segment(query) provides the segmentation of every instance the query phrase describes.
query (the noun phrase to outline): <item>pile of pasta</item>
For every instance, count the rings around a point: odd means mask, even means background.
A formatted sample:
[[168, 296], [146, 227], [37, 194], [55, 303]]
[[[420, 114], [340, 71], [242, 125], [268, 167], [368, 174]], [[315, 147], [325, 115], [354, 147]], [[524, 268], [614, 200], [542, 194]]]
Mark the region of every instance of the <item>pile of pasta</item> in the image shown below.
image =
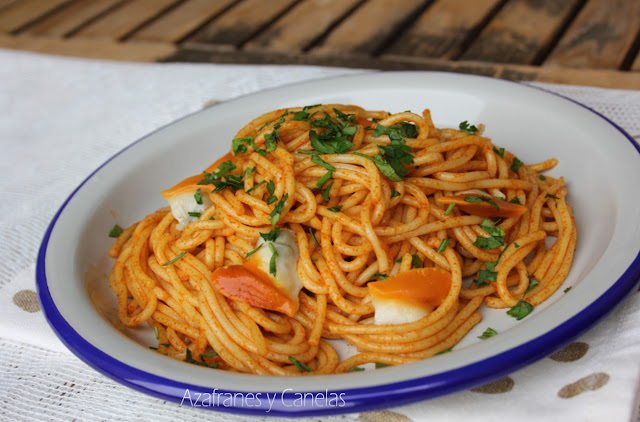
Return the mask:
[[[130, 328], [147, 324], [156, 332], [158, 353], [202, 366], [256, 374], [287, 375], [331, 374], [359, 370], [363, 364], [399, 365], [430, 357], [453, 348], [481, 319], [479, 307], [507, 308], [518, 320], [560, 288], [570, 268], [576, 242], [576, 227], [563, 179], [540, 174], [558, 164], [556, 159], [528, 165], [483, 135], [484, 127], [462, 122], [458, 128], [435, 128], [428, 109], [421, 113], [373, 111], [350, 105], [330, 104], [276, 110], [255, 118], [238, 132], [225, 162], [229, 172], [216, 178], [215, 167], [201, 178], [220, 181], [215, 184], [201, 184], [202, 192], [213, 204], [180, 231], [169, 207], [160, 209], [123, 231], [109, 252], [117, 258], [108, 280], [117, 297], [119, 319]], [[276, 227], [292, 230], [299, 253], [296, 270], [303, 287], [299, 294], [299, 310], [291, 316], [227, 297], [211, 281], [212, 272], [223, 266], [244, 264], [262, 234]], [[451, 284], [441, 303], [425, 317], [408, 323], [376, 325], [369, 284], [417, 268], [438, 267], [450, 273]], [[527, 208], [520, 216], [484, 217], [486, 209], [515, 206]], [[340, 358], [328, 340], [343, 339], [356, 346], [354, 355]]]

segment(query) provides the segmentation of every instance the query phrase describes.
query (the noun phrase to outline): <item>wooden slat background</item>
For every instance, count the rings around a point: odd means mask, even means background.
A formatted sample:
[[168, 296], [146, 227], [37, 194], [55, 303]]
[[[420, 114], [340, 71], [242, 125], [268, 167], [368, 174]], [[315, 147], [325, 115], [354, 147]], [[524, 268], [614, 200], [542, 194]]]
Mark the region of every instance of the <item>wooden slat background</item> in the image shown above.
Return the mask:
[[425, 69], [481, 74], [505, 78], [635, 89], [640, 89], [640, 0], [214, 0], [0, 0], [0, 47], [84, 57], [134, 61], [304, 64], [383, 69]]

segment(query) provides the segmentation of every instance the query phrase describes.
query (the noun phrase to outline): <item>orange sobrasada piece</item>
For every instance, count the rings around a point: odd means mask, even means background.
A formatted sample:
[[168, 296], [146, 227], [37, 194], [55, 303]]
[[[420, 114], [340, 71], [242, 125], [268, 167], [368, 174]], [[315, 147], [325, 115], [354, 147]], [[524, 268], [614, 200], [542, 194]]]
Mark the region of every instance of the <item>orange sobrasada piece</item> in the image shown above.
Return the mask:
[[[480, 195], [463, 194], [442, 197], [436, 200], [443, 205], [449, 205], [454, 202], [459, 209], [469, 214], [484, 217], [516, 217], [523, 214], [528, 210], [524, 206], [508, 202], [492, 197]], [[478, 202], [472, 202], [467, 200], [469, 197], [478, 198]], [[486, 198], [485, 200], [479, 198]]]
[[247, 303], [253, 307], [281, 312], [289, 316], [294, 316], [298, 309], [298, 305], [275, 285], [271, 280], [269, 276], [260, 269], [248, 263], [244, 265], [230, 265], [216, 269], [212, 274], [212, 282], [225, 297], [235, 300]]
[[[192, 191], [196, 191], [201, 186], [197, 183], [202, 180], [204, 175], [199, 174], [187, 178], [183, 180], [171, 188], [165, 190], [160, 193], [167, 199], [172, 197], [178, 193]], [[232, 159], [233, 157], [232, 153], [230, 152], [221, 157], [203, 171], [207, 172], [211, 172], [216, 169], [224, 162]]]
[[369, 283], [368, 286], [372, 294], [378, 297], [383, 297], [387, 299], [395, 299], [400, 300], [406, 303], [413, 303], [420, 306], [429, 305], [435, 307], [440, 305], [447, 296], [451, 286], [452, 278], [451, 273], [441, 268], [435, 267], [427, 267], [408, 270], [397, 274], [387, 279]]

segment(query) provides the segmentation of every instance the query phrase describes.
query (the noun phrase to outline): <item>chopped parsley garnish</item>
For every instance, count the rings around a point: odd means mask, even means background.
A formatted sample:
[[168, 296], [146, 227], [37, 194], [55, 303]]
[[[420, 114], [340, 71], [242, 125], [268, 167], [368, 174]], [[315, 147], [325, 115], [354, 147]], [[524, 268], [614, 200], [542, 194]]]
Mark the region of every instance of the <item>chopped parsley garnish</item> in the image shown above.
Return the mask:
[[259, 245], [255, 248], [255, 249], [249, 252], [245, 255], [245, 258], [248, 258], [259, 250], [260, 250], [264, 243]]
[[266, 183], [265, 179], [264, 181], [263, 179], [262, 181], [256, 184], [248, 190], [245, 192], [250, 193], [262, 185]]
[[194, 194], [194, 198], [197, 204], [202, 205], [203, 203], [202, 196], [202, 192], [200, 188], [198, 188], [196, 192]]
[[376, 369], [384, 368], [390, 366], [389, 364], [386, 364], [378, 362], [374, 364]]
[[417, 254], [413, 254], [411, 255], [412, 259], [412, 268], [421, 268], [423, 263], [422, 262], [422, 261]]
[[320, 247], [320, 245], [315, 235], [315, 230], [311, 227], [310, 226], [309, 231], [311, 236], [313, 240], [317, 247]]
[[490, 284], [486, 281], [496, 282], [497, 278], [497, 272], [493, 271], [498, 262], [499, 261], [490, 261], [485, 263], [485, 269], [481, 269], [478, 273], [478, 277], [475, 281], [475, 284], [479, 287]]
[[437, 353], [436, 354], [436, 355], [440, 355], [451, 352], [452, 350], [452, 348], [448, 348], [448, 349], [443, 350]]
[[201, 215], [201, 213], [199, 212], [194, 212], [190, 211], [189, 210], [188, 215], [192, 217], [197, 217], [198, 219]]
[[[367, 158], [373, 161], [381, 172], [392, 181], [401, 181], [408, 171], [405, 165], [409, 165], [414, 163], [412, 151], [411, 147], [407, 146], [404, 136], [409, 135], [418, 136], [412, 132], [418, 128], [411, 124], [403, 125], [395, 125], [388, 127], [378, 124], [373, 133], [373, 137], [379, 137], [386, 134], [391, 141], [389, 145], [377, 145], [381, 154], [377, 154], [372, 157], [356, 152], [354, 154]], [[415, 129], [409, 129], [409, 125], [415, 127]]]
[[304, 372], [304, 371], [308, 372], [312, 372], [312, 369], [308, 366], [302, 362], [298, 360], [292, 356], [288, 356], [289, 361], [290, 361], [295, 365], [299, 372]]
[[203, 172], [203, 179], [198, 182], [198, 185], [203, 185], [212, 184], [217, 187], [211, 193], [216, 193], [228, 187], [232, 188], [233, 190], [237, 190], [243, 188], [243, 180], [245, 176], [249, 176], [255, 171], [255, 167], [246, 169], [241, 175], [233, 174], [227, 174], [237, 168], [230, 160], [224, 162], [218, 167], [218, 171], [209, 173], [207, 172]]
[[336, 207], [331, 207], [327, 209], [330, 211], [336, 213], [340, 212], [342, 208], [342, 206], [334, 206]]
[[514, 242], [513, 244], [515, 248], [519, 248], [520, 246], [518, 243]]
[[[245, 153], [247, 152], [247, 148], [245, 144], [250, 144], [248, 145], [254, 146], [254, 138], [252, 137], [245, 137], [241, 138], [236, 138], [232, 140], [232, 151], [235, 156], [239, 153]], [[253, 148], [256, 149], [256, 147]]]
[[504, 158], [504, 156], [505, 148], [502, 148], [498, 149], [495, 147], [493, 147], [493, 151], [498, 155], [503, 158]]
[[535, 307], [529, 303], [525, 301], [521, 300], [508, 311], [506, 313], [513, 317], [517, 319], [515, 320], [520, 320], [524, 318], [532, 312]]
[[331, 179], [333, 172], [331, 171], [327, 171], [318, 181], [316, 185], [316, 186], [319, 190], [329, 179]]
[[279, 202], [275, 205], [274, 210], [270, 213], [271, 219], [271, 225], [275, 226], [279, 219], [284, 208], [285, 203], [288, 198], [288, 193], [286, 193]]
[[544, 181], [546, 180], [546, 177], [543, 175], [539, 175], [539, 180]]
[[482, 229], [490, 235], [490, 237], [484, 237], [478, 236], [473, 243], [473, 245], [481, 249], [486, 250], [490, 250], [500, 246], [504, 246], [504, 239], [505, 233], [503, 229], [499, 227], [496, 227], [494, 222], [488, 219], [484, 219], [480, 226]]
[[452, 212], [456, 205], [456, 203], [455, 202], [451, 202], [447, 208], [444, 214], [446, 216], [447, 216]]
[[158, 327], [156, 326], [154, 326], [154, 332], [156, 340], [159, 340], [159, 334]]
[[267, 205], [270, 205], [278, 200], [276, 196], [274, 196], [275, 188], [275, 183], [273, 180], [269, 180], [266, 185], [266, 188], [269, 194], [269, 196], [266, 201]]
[[312, 155], [311, 160], [314, 163], [321, 166], [330, 171], [335, 171], [336, 169], [335, 167], [325, 161], [317, 155]]
[[169, 261], [161, 265], [166, 266], [173, 264], [174, 263], [184, 256], [188, 252], [184, 251]]
[[517, 172], [520, 167], [523, 163], [524, 162], [520, 161], [517, 157], [514, 157], [511, 164], [510, 168], [513, 172]]
[[546, 194], [544, 198], [560, 199], [559, 197], [551, 194]]
[[272, 256], [270, 260], [269, 267], [269, 272], [274, 276], [276, 276], [276, 262], [278, 255], [277, 251], [274, 246], [272, 242], [269, 242], [268, 245], [269, 248], [272, 253]]
[[497, 331], [489, 327], [489, 328], [486, 329], [481, 336], [478, 336], [479, 339], [483, 339], [483, 340], [494, 336], [498, 334]]
[[571, 286], [567, 287], [564, 291], [564, 293], [566, 293], [570, 291], [572, 287], [573, 286]]
[[199, 356], [203, 357], [217, 357], [218, 355], [218, 353], [214, 351], [209, 353], [204, 353]]
[[392, 190], [391, 197], [392, 198], [402, 195], [399, 193], [401, 192], [399, 192], [395, 190], [393, 192]]
[[470, 125], [467, 120], [465, 120], [459, 124], [459, 128], [461, 131], [470, 135], [474, 135], [477, 133], [479, 129], [474, 125]]
[[123, 230], [118, 224], [115, 224], [110, 231], [108, 235], [109, 237], [113, 238], [117, 238], [122, 234]]
[[498, 211], [499, 210], [499, 206], [489, 197], [483, 196], [468, 196], [464, 198], [465, 203], [466, 202], [473, 203], [477, 203], [486, 202], [491, 205], [495, 207]]
[[383, 273], [377, 272], [370, 277], [370, 280], [377, 277], [378, 281], [381, 280], [388, 278], [389, 278], [389, 275]]
[[530, 279], [528, 287], [525, 292], [525, 295], [529, 293], [532, 290], [539, 285], [539, 284], [538, 280], [534, 279]]
[[296, 121], [308, 121], [310, 116], [308, 112], [310, 109], [321, 105], [322, 104], [316, 104], [314, 105], [310, 105], [303, 107], [303, 110], [301, 111], [294, 112], [294, 114], [291, 120]]
[[365, 371], [365, 369], [361, 367], [355, 366], [357, 367], [354, 367], [348, 370], [348, 372], [356, 372]]
[[512, 198], [509, 202], [510, 203], [519, 205], [523, 205], [522, 204], [518, 197], [516, 197]]
[[334, 108], [335, 117], [333, 119], [329, 114], [325, 114], [321, 119], [310, 120], [312, 128], [316, 128], [327, 129], [319, 133], [314, 130], [309, 131], [309, 137], [311, 146], [318, 154], [341, 154], [345, 152], [354, 145], [350, 140], [357, 130], [352, 124], [355, 119], [355, 114], [346, 114], [339, 110]]
[[322, 193], [322, 198], [323, 196], [324, 201], [329, 202], [330, 198], [329, 196], [330, 192], [331, 189], [334, 183], [335, 182], [330, 182], [332, 183], [329, 183]]
[[[208, 364], [202, 360], [203, 361], [198, 361], [194, 359], [193, 359], [191, 351], [188, 347], [186, 350], [186, 357], [185, 361], [188, 363], [194, 364], [199, 366], [203, 366], [211, 368], [218, 368], [219, 364], [218, 363]], [[201, 357], [202, 359], [202, 354]]]
[[450, 242], [449, 239], [443, 239], [440, 244], [436, 251], [439, 253], [443, 253], [445, 251], [448, 246], [449, 242]]
[[280, 233], [280, 228], [276, 227], [269, 232], [265, 234], [266, 233], [260, 233], [260, 235], [264, 241], [274, 242], [277, 238]]

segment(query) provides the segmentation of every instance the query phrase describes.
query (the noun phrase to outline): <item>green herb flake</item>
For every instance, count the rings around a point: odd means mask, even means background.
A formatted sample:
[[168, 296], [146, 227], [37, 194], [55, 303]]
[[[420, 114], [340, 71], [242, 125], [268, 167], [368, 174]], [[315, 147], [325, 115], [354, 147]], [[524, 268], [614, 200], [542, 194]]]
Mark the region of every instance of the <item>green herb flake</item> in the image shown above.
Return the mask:
[[355, 366], [357, 367], [354, 367], [348, 370], [347, 372], [358, 372], [365, 371], [365, 369], [361, 367]]
[[376, 363], [375, 364], [375, 368], [378, 369], [384, 368], [390, 366], [389, 364], [386, 364], [378, 362]]
[[169, 261], [161, 265], [166, 266], [173, 264], [174, 263], [184, 256], [188, 252], [184, 251]]
[[159, 334], [158, 327], [156, 326], [154, 326], [154, 332], [156, 340], [159, 340]]
[[269, 272], [274, 276], [276, 276], [276, 261], [278, 256], [279, 256], [276, 249], [272, 242], [268, 242], [270, 243], [267, 243], [269, 248], [272, 253], [272, 254], [269, 265]]
[[336, 168], [330, 164], [325, 161], [317, 155], [312, 155], [311, 160], [314, 163], [321, 166], [330, 171], [336, 171]]
[[546, 177], [543, 175], [539, 175], [539, 180], [544, 181], [546, 180]]
[[276, 227], [269, 232], [265, 234], [266, 233], [260, 233], [260, 235], [265, 242], [274, 242], [277, 238], [280, 233], [280, 228]]
[[331, 189], [334, 183], [335, 182], [332, 182], [327, 185], [327, 187], [323, 190], [322, 195], [324, 201], [329, 202], [330, 198], [329, 196], [330, 192]]
[[[203, 361], [198, 361], [194, 359], [193, 359], [191, 350], [188, 347], [186, 350], [186, 356], [185, 361], [188, 363], [195, 364], [195, 365], [207, 367], [212, 368], [218, 368], [219, 364], [218, 363], [208, 364], [202, 360]], [[202, 359], [202, 354], [201, 357]]]
[[289, 361], [290, 361], [295, 365], [299, 372], [304, 372], [304, 371], [308, 372], [312, 372], [312, 369], [308, 366], [302, 362], [292, 356], [288, 356]]
[[504, 246], [504, 239], [505, 233], [503, 229], [499, 227], [496, 227], [494, 222], [488, 219], [484, 219], [480, 226], [482, 229], [490, 235], [490, 237], [484, 237], [478, 236], [474, 242], [473, 241], [474, 246], [484, 250], [490, 250], [500, 246]]
[[548, 198], [557, 199], [555, 200], [560, 199], [559, 197], [554, 195], [550, 194], [547, 193], [544, 198]]
[[195, 212], [189, 211], [188, 214], [189, 216], [198, 218], [202, 215], [201, 214], [200, 212]]
[[113, 238], [117, 238], [122, 234], [123, 230], [118, 224], [115, 224], [110, 231], [108, 235], [109, 237]]
[[452, 350], [452, 348], [448, 348], [448, 349], [443, 350], [437, 353], [436, 354], [436, 355], [440, 355], [451, 352]]
[[315, 230], [311, 227], [310, 226], [309, 231], [311, 236], [313, 240], [317, 247], [320, 247], [320, 245], [317, 239], [315, 234]]
[[327, 181], [331, 179], [333, 172], [331, 171], [327, 171], [318, 181], [316, 184], [316, 186], [318, 189], [322, 188], [322, 187]]
[[519, 205], [523, 205], [522, 204], [519, 198], [517, 197], [512, 198], [509, 202], [510, 203]]
[[504, 158], [504, 156], [505, 148], [502, 148], [498, 149], [495, 147], [493, 147], [493, 151], [498, 155], [503, 158]]
[[539, 281], [535, 279], [531, 279], [530, 278], [528, 287], [525, 292], [525, 295], [528, 294], [528, 293], [539, 285]]
[[401, 195], [401, 193], [395, 190], [391, 192], [391, 198], [394, 198]]
[[273, 211], [270, 214], [271, 218], [270, 222], [274, 227], [279, 220], [282, 212], [284, 208], [285, 203], [288, 198], [288, 193], [282, 197], [282, 198], [275, 206]]
[[521, 320], [531, 313], [535, 307], [528, 302], [521, 300], [508, 311], [506, 313], [513, 317], [517, 320]]
[[442, 253], [445, 251], [449, 244], [449, 239], [443, 239], [440, 244], [436, 251], [436, 252], [441, 253]]
[[478, 336], [479, 339], [483, 339], [483, 340], [494, 336], [498, 334], [498, 332], [490, 327], [486, 329], [481, 336]]
[[412, 259], [412, 268], [421, 268], [423, 263], [422, 262], [422, 261], [417, 254], [413, 254], [411, 255]]
[[265, 244], [260, 244], [253, 250], [249, 252], [245, 255], [245, 258], [248, 258], [259, 250], [261, 249], [261, 247]]
[[511, 165], [509, 169], [516, 173], [523, 163], [523, 162], [516, 157], [514, 157]]
[[389, 275], [383, 273], [377, 272], [370, 277], [370, 280], [377, 277], [378, 281], [383, 280], [389, 278]]
[[342, 208], [342, 206], [334, 206], [336, 207], [331, 207], [327, 209], [330, 211], [336, 213], [340, 212]]
[[247, 189], [246, 193], [250, 193], [252, 192], [267, 182], [264, 180], [256, 184], [248, 190]]
[[203, 205], [202, 194], [201, 188], [198, 188], [196, 192], [194, 194], [194, 198], [196, 202], [199, 205]]
[[447, 208], [444, 214], [446, 216], [450, 215], [450, 214], [453, 210], [455, 208], [456, 204], [455, 202], [451, 202]]
[[498, 205], [489, 197], [481, 196], [468, 196], [464, 198], [465, 203], [466, 202], [473, 203], [478, 203], [485, 202], [493, 206], [498, 210], [500, 209]]
[[474, 135], [477, 133], [479, 129], [474, 125], [470, 125], [467, 120], [465, 120], [459, 124], [459, 128], [461, 131], [470, 135]]
[[571, 286], [567, 287], [564, 291], [564, 293], [566, 293], [570, 291], [572, 287], [573, 286]]

